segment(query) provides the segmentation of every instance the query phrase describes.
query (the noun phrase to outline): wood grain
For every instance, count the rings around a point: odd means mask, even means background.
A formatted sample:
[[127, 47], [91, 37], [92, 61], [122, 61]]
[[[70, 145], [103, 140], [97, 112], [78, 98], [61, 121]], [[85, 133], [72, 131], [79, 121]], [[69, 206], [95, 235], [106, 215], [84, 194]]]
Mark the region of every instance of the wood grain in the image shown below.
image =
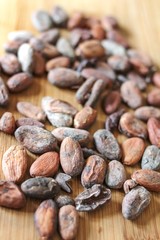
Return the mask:
[[[31, 13], [37, 9], [45, 9], [50, 10], [54, 4], [59, 4], [66, 8], [69, 13], [75, 10], [81, 10], [88, 14], [100, 17], [106, 14], [113, 14], [118, 18], [119, 22], [127, 36], [131, 45], [148, 53], [156, 64], [160, 67], [160, 17], [159, 13], [160, 5], [160, 0], [123, 0], [119, 1], [115, 0], [110, 1], [102, 0], [48, 0], [0, 0], [0, 47], [5, 42], [8, 32], [17, 29], [25, 29], [30, 30], [36, 33], [31, 23], [30, 18]], [[123, 218], [121, 212], [121, 204], [124, 193], [121, 191], [112, 191], [112, 199], [109, 204], [94, 212], [81, 214], [79, 230], [77, 240], [137, 240], [156, 240], [160, 239], [160, 201], [159, 194], [152, 194], [152, 199], [151, 204], [145, 212], [135, 221], [128, 221]], [[9, 240], [35, 240], [39, 239], [34, 227], [33, 220], [33, 214], [40, 201], [28, 200], [25, 208], [19, 211], [15, 211], [8, 209], [0, 208], [0, 239]], [[16, 104], [18, 101], [27, 100], [39, 105], [42, 97], [48, 95], [69, 101], [75, 106], [77, 106], [74, 96], [74, 92], [67, 90], [61, 90], [50, 85], [45, 78], [35, 78], [33, 86], [22, 94], [11, 95], [9, 106], [5, 109], [0, 109], [0, 115], [7, 110], [13, 112], [17, 119], [20, 115], [16, 110]], [[0, 132], [0, 158], [3, 154], [11, 145], [16, 143], [15, 139]], [[98, 104], [97, 108], [99, 113], [97, 121], [95, 125], [91, 130], [92, 134], [97, 129], [103, 127], [105, 117]], [[82, 190], [78, 180], [72, 180], [72, 186], [74, 190], [73, 198]], [[35, 156], [31, 155], [29, 161], [29, 166], [34, 160]], [[133, 168], [127, 168], [128, 175], [133, 172]], [[122, 141], [124, 137], [120, 136], [118, 140]], [[3, 179], [3, 175], [0, 170], [0, 178]], [[57, 234], [55, 239], [61, 239]]]

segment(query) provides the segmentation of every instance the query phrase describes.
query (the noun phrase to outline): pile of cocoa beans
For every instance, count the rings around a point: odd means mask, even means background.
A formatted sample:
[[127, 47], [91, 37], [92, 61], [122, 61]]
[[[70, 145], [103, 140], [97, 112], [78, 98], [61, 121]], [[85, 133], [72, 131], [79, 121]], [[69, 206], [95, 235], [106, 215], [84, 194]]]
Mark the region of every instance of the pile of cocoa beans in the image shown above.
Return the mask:
[[[0, 57], [0, 71], [9, 78], [6, 82], [0, 77], [0, 106], [4, 108], [10, 104], [10, 93], [15, 94], [32, 87], [34, 76], [44, 76], [47, 72], [47, 79], [53, 88], [60, 88], [73, 89], [77, 101], [82, 107], [79, 112], [71, 103], [49, 96], [44, 96], [39, 107], [30, 102], [17, 102], [17, 111], [24, 116], [16, 120], [12, 112], [5, 112], [0, 118], [0, 130], [6, 134], [14, 135], [19, 145], [13, 145], [3, 154], [2, 163], [2, 169], [4, 176], [4, 180], [0, 180], [0, 206], [15, 209], [24, 208], [27, 197], [43, 200], [34, 214], [34, 222], [41, 239], [50, 239], [58, 229], [61, 239], [70, 240], [76, 237], [79, 224], [79, 218], [78, 211], [92, 211], [111, 200], [111, 189], [124, 189], [125, 195], [122, 202], [122, 213], [125, 218], [131, 220], [137, 218], [150, 203], [151, 197], [150, 191], [160, 192], [160, 131], [160, 72], [148, 56], [130, 46], [120, 27], [116, 18], [112, 16], [105, 16], [100, 19], [86, 16], [80, 12], [75, 12], [70, 16], [60, 6], [55, 6], [50, 13], [43, 10], [36, 11], [32, 16], [32, 23], [39, 32], [35, 37], [30, 31], [25, 30], [13, 31], [8, 34], [8, 40], [4, 46], [5, 54]], [[95, 123], [98, 113], [96, 106], [99, 100], [106, 117], [104, 129], [98, 129], [92, 136], [88, 129]], [[79, 176], [84, 190], [74, 199], [69, 195], [72, 191], [69, 181]], [[29, 170], [30, 178], [26, 180], [28, 156], [28, 151], [36, 155], [37, 159], [33, 162]], [[135, 170], [128, 180], [125, 165], [133, 166], [140, 162], [141, 169]], [[117, 133], [124, 135], [128, 138], [120, 144], [117, 138]], [[47, 119], [54, 128], [53, 131], [48, 131], [44, 126]]]

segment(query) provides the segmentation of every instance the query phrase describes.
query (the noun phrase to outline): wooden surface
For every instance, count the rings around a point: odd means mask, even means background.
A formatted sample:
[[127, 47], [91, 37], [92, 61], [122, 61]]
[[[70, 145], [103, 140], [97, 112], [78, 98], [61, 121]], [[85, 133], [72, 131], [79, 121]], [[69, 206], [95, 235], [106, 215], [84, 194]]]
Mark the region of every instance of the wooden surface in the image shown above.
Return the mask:
[[[8, 32], [17, 29], [24, 29], [31, 30], [36, 33], [31, 23], [30, 18], [31, 13], [38, 8], [50, 10], [54, 4], [60, 4], [67, 9], [69, 13], [75, 10], [81, 10], [91, 15], [102, 16], [106, 14], [112, 14], [116, 16], [127, 35], [131, 45], [139, 49], [143, 50], [150, 55], [156, 64], [160, 65], [160, 13], [159, 15], [160, 4], [160, 0], [113, 0], [109, 1], [105, 0], [77, 0], [72, 1], [62, 0], [0, 0], [0, 47], [5, 42]], [[159, 194], [152, 194], [152, 200], [150, 205], [142, 215], [136, 221], [128, 221], [123, 218], [121, 212], [121, 203], [124, 195], [123, 191], [116, 191], [112, 190], [112, 200], [100, 209], [90, 213], [84, 213], [80, 214], [80, 225], [77, 240], [156, 240], [160, 239], [160, 198]], [[40, 201], [28, 200], [26, 207], [19, 211], [15, 211], [8, 209], [0, 208], [0, 239], [7, 240], [35, 240], [39, 239], [34, 227], [33, 220], [33, 214]], [[75, 106], [77, 106], [73, 91], [61, 90], [51, 86], [45, 78], [36, 78], [31, 88], [21, 94], [13, 95], [10, 96], [10, 105], [5, 109], [0, 109], [0, 115], [7, 110], [13, 112], [17, 119], [20, 115], [16, 110], [16, 101], [27, 100], [39, 105], [41, 101], [42, 96], [48, 95], [69, 101]], [[11, 145], [16, 143], [14, 138], [0, 132], [0, 158]], [[102, 112], [99, 105], [97, 107], [99, 114], [96, 124], [92, 127], [91, 132], [103, 127], [105, 116]], [[73, 180], [71, 184], [73, 188], [73, 198], [82, 190], [78, 180]], [[31, 155], [29, 161], [29, 166], [34, 160], [35, 156]], [[133, 172], [134, 168], [127, 168], [129, 178], [129, 173]], [[123, 136], [119, 136], [119, 141], [123, 140]], [[0, 177], [3, 180], [3, 175], [1, 172]], [[60, 239], [58, 235], [53, 239]]]

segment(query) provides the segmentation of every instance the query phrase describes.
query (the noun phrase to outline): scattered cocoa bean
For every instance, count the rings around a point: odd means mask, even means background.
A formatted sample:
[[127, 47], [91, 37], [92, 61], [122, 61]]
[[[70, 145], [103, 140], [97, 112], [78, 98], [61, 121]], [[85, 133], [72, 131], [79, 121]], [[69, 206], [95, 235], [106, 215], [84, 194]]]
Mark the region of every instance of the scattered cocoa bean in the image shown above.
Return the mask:
[[82, 151], [78, 141], [74, 140], [70, 137], [66, 137], [62, 142], [61, 144], [60, 151], [60, 161], [63, 171], [67, 174], [71, 176], [76, 176], [80, 174], [81, 173], [84, 166], [84, 160]]
[[148, 134], [146, 125], [140, 120], [136, 119], [132, 113], [128, 112], [122, 115], [119, 122], [119, 130], [128, 137], [139, 137], [145, 139], [147, 139]]
[[66, 205], [62, 207], [59, 210], [58, 218], [59, 222], [59, 232], [62, 238], [62, 239], [66, 240], [75, 239], [75, 238], [77, 235], [78, 228], [79, 224], [79, 217], [78, 212], [77, 212], [75, 207], [71, 205]]
[[34, 161], [30, 168], [30, 175], [33, 177], [42, 176], [46, 177], [50, 177], [54, 176], [57, 172], [59, 168], [60, 163], [59, 154], [56, 152], [48, 152], [43, 154]]
[[92, 139], [92, 138], [89, 132], [85, 130], [80, 129], [76, 129], [65, 127], [61, 127], [54, 129], [52, 132], [53, 136], [60, 142], [62, 142], [66, 137], [70, 137], [75, 140], [78, 141], [81, 146], [87, 146], [88, 144]]
[[16, 127], [15, 120], [15, 119], [12, 113], [8, 112], [5, 112], [2, 116], [0, 120], [0, 130], [7, 134], [8, 134], [12, 135], [14, 132]]
[[113, 134], [109, 131], [104, 129], [99, 129], [101, 130], [97, 130], [94, 134], [94, 139], [95, 145], [97, 150], [108, 159], [111, 160], [119, 160], [121, 157], [121, 152], [120, 147], [116, 139]]
[[150, 203], [151, 199], [151, 195], [144, 187], [138, 186], [134, 188], [128, 193], [127, 193], [123, 199], [122, 206], [122, 213], [125, 218], [129, 220], [132, 220], [138, 217], [145, 209]]
[[143, 169], [135, 171], [134, 171], [132, 175], [131, 176], [131, 177], [134, 181], [140, 185], [144, 186], [146, 188], [151, 191], [159, 192], [160, 190], [160, 173], [153, 170]]
[[97, 111], [88, 106], [85, 107], [75, 115], [74, 122], [74, 127], [76, 128], [83, 129], [87, 129], [95, 122], [97, 115]]
[[54, 201], [50, 199], [42, 202], [37, 209], [34, 215], [34, 222], [37, 230], [42, 240], [43, 239], [49, 239], [53, 236], [56, 231], [57, 225], [57, 207]]
[[128, 139], [123, 142], [121, 146], [122, 150], [122, 160], [123, 164], [131, 166], [135, 164], [140, 161], [144, 152], [146, 143], [140, 138], [134, 137], [129, 139]]
[[28, 179], [24, 182], [21, 184], [21, 188], [23, 192], [24, 192], [26, 196], [28, 196], [32, 198], [43, 199], [48, 199], [52, 198], [58, 194], [60, 190], [60, 188], [58, 184], [53, 178], [42, 177], [38, 177], [36, 178], [32, 178]]
[[110, 161], [108, 165], [106, 174], [105, 178], [105, 182], [107, 186], [114, 189], [118, 189], [122, 188], [123, 185], [126, 180], [126, 172], [124, 167], [120, 162], [116, 160], [111, 160], [113, 161]]
[[20, 190], [18, 186], [12, 182], [8, 181], [4, 181], [0, 180], [0, 206], [6, 207], [9, 208], [18, 209], [24, 207], [26, 203], [26, 200], [24, 195]]
[[81, 175], [81, 182], [84, 188], [88, 188], [92, 187], [95, 184], [103, 184], [103, 183], [105, 176], [107, 166], [105, 160], [102, 158], [96, 155], [91, 155], [87, 160]]
[[29, 126], [25, 125], [27, 126], [22, 126], [18, 128], [15, 132], [15, 137], [19, 143], [23, 145], [25, 147], [30, 151], [34, 153], [41, 154], [51, 151], [58, 150], [56, 138], [48, 131], [43, 129], [43, 128], [35, 126]]
[[32, 76], [30, 74], [26, 73], [20, 73], [16, 74], [9, 78], [7, 82], [7, 85], [10, 91], [14, 93], [17, 93], [27, 89], [32, 84], [33, 80]]
[[160, 168], [160, 150], [157, 146], [153, 145], [151, 145], [146, 148], [142, 157], [141, 166], [142, 169], [157, 170], [159, 170]]

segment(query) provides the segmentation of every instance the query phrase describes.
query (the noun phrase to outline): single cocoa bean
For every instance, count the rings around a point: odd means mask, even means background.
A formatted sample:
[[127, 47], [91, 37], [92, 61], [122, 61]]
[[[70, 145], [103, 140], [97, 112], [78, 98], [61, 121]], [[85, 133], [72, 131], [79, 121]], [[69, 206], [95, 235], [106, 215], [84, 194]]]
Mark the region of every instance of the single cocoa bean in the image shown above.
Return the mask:
[[17, 105], [17, 110], [23, 115], [27, 117], [32, 118], [36, 120], [44, 122], [46, 118], [46, 116], [44, 112], [43, 112], [41, 108], [29, 102], [18, 102]]
[[2, 170], [6, 180], [8, 181], [12, 181], [16, 183], [21, 183], [25, 176], [27, 168], [27, 163], [28, 159], [27, 158], [27, 154], [25, 148], [20, 145], [12, 145], [4, 154], [2, 160]]
[[80, 174], [81, 173], [84, 166], [84, 160], [82, 151], [80, 146], [78, 142], [79, 141], [74, 140], [70, 137], [66, 137], [62, 142], [61, 144], [60, 151], [60, 161], [62, 168], [65, 173], [70, 175], [72, 176], [76, 176]]
[[2, 116], [0, 120], [0, 130], [7, 134], [8, 134], [12, 135], [14, 132], [16, 127], [15, 120], [15, 119], [12, 113], [8, 112], [5, 112]]
[[6, 207], [9, 208], [18, 209], [24, 207], [26, 203], [26, 200], [24, 195], [20, 190], [18, 186], [12, 182], [6, 181], [4, 181], [0, 180], [0, 206]]
[[59, 232], [62, 238], [62, 239], [66, 240], [75, 239], [75, 238], [77, 235], [78, 228], [79, 224], [79, 217], [78, 212], [77, 212], [75, 207], [71, 205], [67, 205], [62, 207], [61, 207], [59, 211], [58, 219], [59, 223]]
[[62, 142], [66, 137], [70, 137], [75, 140], [78, 141], [81, 146], [87, 146], [88, 144], [92, 139], [92, 138], [89, 132], [85, 130], [80, 129], [76, 129], [65, 127], [61, 127], [54, 129], [52, 132], [53, 136], [60, 142]]
[[126, 172], [124, 167], [120, 162], [116, 160], [112, 160], [108, 165], [106, 174], [105, 178], [105, 182], [107, 186], [114, 189], [118, 189], [122, 188], [123, 185], [126, 180]]
[[140, 161], [144, 152], [145, 148], [145, 142], [140, 138], [135, 137], [128, 139], [123, 142], [121, 146], [122, 150], [122, 160], [123, 164], [131, 166], [135, 164]]
[[136, 119], [132, 113], [128, 112], [122, 115], [119, 122], [119, 130], [128, 137], [139, 137], [145, 139], [147, 139], [148, 134], [146, 125], [140, 120]]
[[57, 152], [48, 152], [43, 154], [34, 161], [30, 168], [30, 175], [33, 177], [39, 176], [50, 177], [54, 176], [57, 172], [58, 171], [60, 162], [59, 155]]
[[134, 188], [128, 193], [127, 193], [123, 199], [122, 206], [122, 213], [125, 219], [132, 220], [138, 217], [145, 209], [150, 203], [151, 199], [151, 195], [144, 187], [138, 186]]
[[35, 177], [37, 178], [32, 178], [28, 179], [20, 185], [22, 190], [25, 194], [26, 195], [32, 198], [43, 199], [48, 199], [52, 198], [58, 194], [60, 190], [60, 188], [58, 184], [53, 178], [41, 177]]
[[27, 89], [32, 84], [33, 80], [32, 76], [30, 74], [26, 73], [19, 73], [12, 76], [12, 77], [8, 79], [7, 84], [8, 87], [11, 92], [16, 93], [20, 92]]
[[118, 161], [121, 157], [121, 151], [118, 143], [116, 139], [112, 133], [111, 132], [104, 129], [99, 129], [101, 130], [97, 130], [94, 134], [94, 139], [95, 145], [98, 151], [108, 159], [111, 160], [117, 159]]
[[105, 176], [107, 166], [105, 160], [102, 158], [96, 155], [93, 155], [88, 158], [85, 166], [82, 172], [81, 177], [81, 182], [83, 186], [83, 187], [88, 188], [92, 187], [95, 184], [103, 184], [103, 183]]
[[49, 199], [42, 202], [38, 207], [34, 215], [34, 222], [37, 230], [42, 240], [43, 239], [49, 239], [53, 236], [56, 231], [57, 225], [57, 208], [56, 204], [53, 200]]
[[15, 132], [15, 137], [19, 143], [20, 143], [30, 151], [34, 153], [41, 154], [51, 151], [58, 150], [56, 138], [48, 131], [43, 129], [43, 128], [35, 126], [29, 126], [25, 125], [27, 126], [22, 126], [18, 128]]
[[88, 106], [85, 107], [76, 114], [74, 120], [74, 127], [77, 128], [82, 129], [86, 129], [90, 127], [91, 127], [91, 125], [95, 122], [97, 115], [97, 111]]
[[149, 136], [149, 139], [152, 144], [158, 146], [156, 147], [160, 147], [160, 120], [159, 120], [155, 118], [151, 117], [148, 121], [147, 123], [147, 127]]

